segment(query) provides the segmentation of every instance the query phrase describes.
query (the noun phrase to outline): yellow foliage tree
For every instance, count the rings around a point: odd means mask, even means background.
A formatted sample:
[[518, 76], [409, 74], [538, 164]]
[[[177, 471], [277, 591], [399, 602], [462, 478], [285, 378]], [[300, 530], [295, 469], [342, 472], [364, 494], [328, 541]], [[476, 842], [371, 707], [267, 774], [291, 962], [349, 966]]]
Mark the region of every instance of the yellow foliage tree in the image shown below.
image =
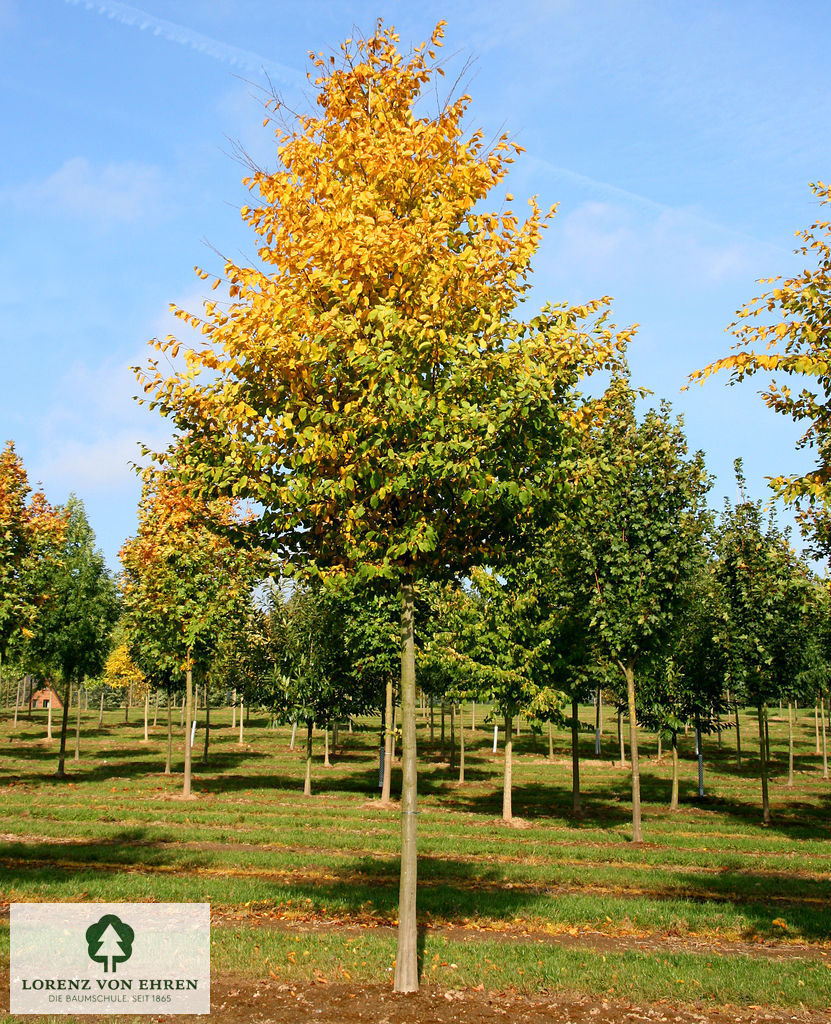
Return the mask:
[[[463, 134], [468, 95], [426, 113], [444, 23], [427, 42], [404, 54], [394, 31], [379, 24], [373, 37], [343, 43], [340, 60], [313, 54], [318, 111], [298, 117], [271, 100], [268, 119], [276, 122], [277, 168], [245, 179], [254, 200], [240, 212], [258, 238], [259, 266], [224, 265], [231, 305], [206, 300], [201, 316], [178, 308], [175, 314], [202, 333], [205, 342], [184, 352], [186, 369], [172, 374], [157, 359], [138, 372], [150, 405], [172, 420], [188, 442], [170, 462], [174, 473], [205, 493], [248, 498], [261, 512], [247, 530], [285, 562], [331, 573], [353, 569], [397, 579], [401, 596], [402, 732], [403, 741], [402, 846], [396, 991], [417, 989], [415, 680], [413, 626], [413, 581], [457, 574], [475, 563], [500, 561], [515, 543], [517, 522], [571, 480], [565, 438], [598, 410], [577, 398], [574, 385], [590, 371], [617, 366], [630, 333], [608, 325], [605, 299], [579, 307], [551, 306], [526, 323], [513, 315], [529, 284], [530, 263], [549, 217], [532, 198], [524, 221], [513, 211], [510, 193], [502, 212], [483, 212], [481, 203], [502, 182], [519, 147], [503, 135], [489, 148], [481, 131]], [[154, 344], [174, 359], [181, 345], [173, 336]]]

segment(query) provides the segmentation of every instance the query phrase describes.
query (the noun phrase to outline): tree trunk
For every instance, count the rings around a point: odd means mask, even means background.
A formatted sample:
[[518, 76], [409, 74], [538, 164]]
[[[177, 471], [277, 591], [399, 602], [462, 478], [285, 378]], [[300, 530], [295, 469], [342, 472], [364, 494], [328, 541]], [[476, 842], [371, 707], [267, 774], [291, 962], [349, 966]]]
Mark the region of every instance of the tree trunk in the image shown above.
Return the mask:
[[821, 698], [820, 706], [822, 722], [822, 746], [823, 768], [823, 779], [826, 780], [829, 778], [827, 751], [826, 726], [826, 719], [824, 698]]
[[52, 701], [50, 696], [48, 705], [47, 724], [47, 740], [52, 741]]
[[167, 743], [166, 760], [164, 774], [171, 775], [172, 751], [172, 718], [171, 695], [168, 687], [167, 696]]
[[672, 785], [671, 794], [670, 811], [677, 811], [678, 807], [679, 775], [678, 777], [678, 760], [677, 731], [673, 729], [671, 742], [672, 750]]
[[455, 702], [451, 702], [450, 707], [450, 762], [449, 766], [452, 773], [455, 769], [456, 765], [455, 723], [456, 706]]
[[157, 726], [158, 714], [160, 698], [160, 692], [157, 688], [155, 695], [154, 709], [153, 728], [155, 729]]
[[762, 791], [763, 824], [769, 825], [771, 821], [768, 787], [768, 768], [766, 734], [764, 705], [758, 704], [758, 720], [760, 744], [760, 764]]
[[815, 731], [816, 747], [815, 752], [818, 757], [821, 753], [820, 735], [819, 726], [819, 708], [818, 704], [815, 704]]
[[554, 757], [553, 742], [553, 727], [550, 720], [548, 723], [548, 757], [549, 761], [553, 761]]
[[770, 743], [769, 720], [767, 705], [764, 705], [763, 711], [764, 727], [764, 733], [766, 753], [766, 761], [769, 766], [771, 762]]
[[445, 701], [443, 696], [442, 698], [440, 708], [440, 759], [443, 763], [445, 759]]
[[513, 719], [511, 714], [506, 712], [504, 720], [505, 730], [504, 753], [503, 798], [502, 821], [511, 821], [513, 817], [512, 810], [512, 757], [513, 735]]
[[620, 756], [619, 765], [622, 770], [626, 765], [625, 754], [625, 746], [623, 724], [623, 713], [619, 709], [618, 714], [618, 734], [620, 750]]
[[741, 769], [742, 760], [740, 722], [739, 713], [739, 706], [737, 700], [735, 707], [736, 744], [737, 768]]
[[460, 721], [459, 738], [460, 743], [459, 760], [459, 775], [458, 780], [460, 784], [465, 782], [465, 733], [463, 721]]
[[579, 815], [581, 811], [580, 778], [579, 749], [579, 724], [578, 717], [579, 709], [578, 702], [575, 697], [572, 701], [572, 719], [571, 728], [572, 750], [572, 807], [574, 815]]
[[235, 688], [233, 692], [232, 705], [232, 722], [231, 726], [232, 730], [236, 730], [237, 704], [237, 691]]
[[99, 711], [98, 730], [102, 729], [103, 725], [104, 699], [104, 692], [102, 687], [100, 698], [99, 707]]
[[332, 757], [337, 756], [337, 749], [339, 738], [339, 722], [336, 718], [332, 725]]
[[595, 756], [598, 757], [601, 755], [602, 715], [602, 691], [598, 685], [596, 692], [595, 739]]
[[183, 797], [187, 799], [191, 794], [191, 759], [192, 755], [191, 738], [193, 711], [192, 703], [193, 697], [192, 664], [192, 651], [188, 648], [186, 666], [185, 722], [184, 738], [185, 742]]
[[700, 721], [697, 716], [696, 721], [696, 748], [698, 775], [698, 794], [699, 798], [703, 798], [705, 794], [704, 789], [703, 754], [702, 734], [701, 732]]
[[413, 585], [411, 576], [404, 576], [400, 585], [401, 607], [401, 717], [403, 748], [402, 795], [401, 799], [402, 815], [398, 940], [394, 982], [394, 992], [413, 992], [418, 990], [417, 927], [417, 764], [415, 706], [414, 605]]
[[74, 761], [77, 762], [80, 760], [80, 735], [81, 713], [81, 687], [79, 682], [77, 691], [76, 708], [76, 725], [75, 732]]
[[149, 727], [149, 689], [147, 689], [145, 697], [144, 720], [144, 735], [143, 742], [149, 742], [149, 737], [148, 729]]
[[324, 722], [324, 767], [331, 767], [329, 752], [329, 722], [328, 720]]
[[17, 730], [18, 716], [18, 710], [20, 702], [20, 696], [21, 680], [18, 679], [16, 691], [13, 726], [13, 730]]
[[240, 699], [239, 716], [239, 746], [243, 745], [244, 741], [244, 700]]
[[125, 697], [125, 723], [128, 723], [129, 719], [129, 715], [131, 696], [131, 686], [128, 686], [126, 690]]
[[476, 706], [476, 702], [473, 700], [471, 708], [471, 734], [475, 733], [476, 727], [475, 720]]
[[633, 842], [642, 842], [640, 789], [637, 727], [635, 693], [634, 663], [630, 662], [623, 668], [627, 685], [627, 694], [630, 728], [630, 757], [631, 763]]
[[434, 702], [432, 694], [429, 698], [429, 711], [430, 715], [429, 720], [429, 735], [431, 747], [433, 746], [435, 737], [434, 734], [435, 730], [434, 715]]
[[66, 742], [68, 720], [69, 706], [71, 691], [71, 680], [67, 679], [65, 686], [63, 710], [59, 751], [59, 759], [57, 772], [56, 774], [58, 778], [64, 778], [66, 774], [65, 769]]
[[[313, 719], [307, 719], [306, 764], [304, 786], [304, 796], [311, 796], [311, 777], [312, 755]], [[240, 715], [240, 723], [242, 723], [242, 712]]]
[[393, 682], [392, 678], [388, 678], [385, 689], [384, 729], [383, 744], [384, 752], [381, 801], [385, 804], [390, 801], [392, 750]]
[[209, 690], [206, 682], [204, 689], [205, 709], [205, 734], [202, 758], [201, 762], [204, 766], [208, 764], [209, 741], [210, 731], [210, 707]]
[[793, 709], [792, 702], [788, 701], [788, 730], [789, 752], [789, 764], [787, 788], [793, 788], [794, 780], [794, 749], [793, 726]]

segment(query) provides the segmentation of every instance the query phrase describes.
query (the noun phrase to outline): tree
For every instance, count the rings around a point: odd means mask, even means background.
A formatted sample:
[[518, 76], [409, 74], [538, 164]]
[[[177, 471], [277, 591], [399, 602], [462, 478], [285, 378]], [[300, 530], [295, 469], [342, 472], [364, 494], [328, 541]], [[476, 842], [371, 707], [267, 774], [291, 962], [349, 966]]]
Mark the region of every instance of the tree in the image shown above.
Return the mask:
[[[528, 323], [513, 318], [547, 219], [533, 199], [524, 223], [509, 208], [501, 214], [476, 211], [489, 192], [503, 182], [516, 147], [504, 135], [488, 150], [481, 130], [465, 139], [462, 124], [469, 97], [450, 101], [433, 116], [420, 112], [427, 88], [439, 69], [427, 43], [403, 56], [395, 32], [380, 25], [372, 37], [342, 44], [342, 61], [316, 56], [318, 112], [294, 118], [274, 97], [269, 114], [278, 118], [276, 171], [254, 170], [246, 182], [256, 199], [241, 215], [259, 238], [259, 266], [224, 265], [231, 306], [206, 301], [202, 316], [178, 309], [177, 316], [202, 331], [204, 344], [186, 353], [187, 370], [170, 374], [155, 361], [138, 373], [149, 402], [190, 438], [186, 452], [173, 462], [174, 472], [210, 493], [242, 496], [262, 510], [246, 532], [287, 563], [325, 572], [361, 571], [395, 579], [401, 599], [402, 846], [396, 991], [417, 989], [415, 691], [413, 586], [416, 579], [453, 575], [485, 560], [498, 561], [510, 547], [516, 522], [569, 479], [558, 459], [564, 431], [582, 424], [586, 410], [573, 391], [582, 375], [617, 361], [631, 332], [616, 333], [606, 322], [606, 302], [547, 308]], [[169, 336], [155, 346], [175, 357], [181, 343]], [[429, 45], [441, 44], [442, 22]]]
[[[767, 407], [807, 426], [798, 446], [816, 449], [817, 467], [804, 475], [779, 476], [770, 481], [774, 490], [788, 502], [828, 505], [831, 501], [831, 365], [828, 358], [831, 321], [831, 223], [820, 220], [798, 234], [805, 244], [796, 250], [797, 255], [817, 257], [817, 266], [784, 281], [778, 277], [760, 280], [760, 284], [776, 286], [739, 309], [731, 329], [738, 340], [733, 354], [691, 374], [691, 382], [702, 382], [715, 372], [729, 369], [731, 384], [758, 374], [776, 373], [799, 378], [803, 385], [797, 393], [773, 380], [761, 395]], [[818, 182], [810, 186], [821, 205], [831, 205], [831, 186]]]
[[95, 548], [95, 536], [88, 522], [83, 503], [72, 495], [63, 510], [66, 525], [58, 560], [44, 563], [38, 575], [38, 590], [51, 596], [40, 612], [32, 636], [27, 645], [33, 656], [44, 665], [59, 673], [64, 683], [63, 711], [57, 777], [65, 777], [66, 738], [71, 688], [86, 676], [95, 677], [102, 671], [109, 649], [111, 631], [120, 611], [115, 585], [106, 567], [103, 554]]
[[43, 577], [44, 563], [55, 559], [58, 546], [63, 536], [65, 524], [62, 515], [50, 506], [42, 492], [31, 493], [25, 468], [11, 441], [7, 441], [0, 455], [0, 697], [2, 697], [2, 668], [13, 642], [31, 634], [39, 609], [47, 599], [47, 595], [37, 587], [37, 581]]
[[169, 473], [151, 472], [146, 475], [140, 503], [138, 533], [123, 544], [120, 555], [124, 570], [122, 578], [128, 646], [137, 666], [152, 680], [168, 680], [171, 674], [185, 675], [184, 797], [191, 796], [191, 732], [194, 664], [207, 671], [216, 653], [223, 635], [246, 610], [256, 579], [257, 560], [249, 551], [236, 549], [220, 531], [238, 528], [241, 524], [233, 501], [202, 502]]
[[607, 662], [621, 670], [622, 694], [629, 716], [634, 842], [642, 842], [637, 722], [636, 673], [662, 654], [684, 601], [684, 585], [695, 569], [704, 526], [702, 514], [704, 496], [710, 485], [701, 452], [689, 457], [680, 419], [673, 421], [668, 403], [647, 412], [639, 423], [635, 413], [635, 393], [621, 380], [616, 395], [610, 391], [611, 412], [585, 446], [586, 471], [595, 481], [571, 520], [564, 564], [573, 587], [581, 586], [590, 597], [587, 606], [589, 633], [597, 650]]
[[798, 636], [808, 597], [805, 588], [808, 582], [785, 535], [770, 521], [764, 525], [761, 501], [750, 501], [744, 494], [745, 481], [740, 460], [736, 460], [735, 469], [741, 498], [734, 506], [726, 501], [716, 538], [716, 574], [722, 588], [726, 613], [721, 639], [727, 665], [729, 685], [756, 707], [759, 731], [763, 822], [767, 825], [771, 820], [768, 783], [769, 769], [766, 733], [767, 703], [785, 691], [801, 667], [805, 652]]

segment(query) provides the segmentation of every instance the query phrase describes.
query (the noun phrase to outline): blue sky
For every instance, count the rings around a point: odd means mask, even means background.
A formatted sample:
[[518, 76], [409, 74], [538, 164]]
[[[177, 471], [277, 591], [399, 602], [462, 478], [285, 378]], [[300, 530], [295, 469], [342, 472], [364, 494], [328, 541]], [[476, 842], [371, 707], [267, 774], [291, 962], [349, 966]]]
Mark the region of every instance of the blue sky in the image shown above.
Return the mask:
[[254, 249], [238, 211], [247, 199], [231, 141], [239, 142], [263, 165], [272, 161], [272, 141], [256, 94], [268, 76], [291, 105], [308, 103], [307, 51], [333, 48], [348, 35], [370, 32], [378, 16], [397, 26], [404, 46], [421, 42], [441, 17], [448, 22], [444, 51], [454, 68], [472, 56], [470, 125], [492, 134], [505, 127], [527, 150], [512, 170], [508, 186], [518, 199], [531, 194], [561, 207], [535, 261], [533, 303], [613, 296], [616, 322], [641, 325], [630, 353], [633, 379], [683, 412], [691, 448], [703, 448], [716, 481], [712, 500], [735, 494], [731, 461], [741, 455], [753, 494], [766, 495], [764, 477], [808, 467], [811, 455], [794, 451], [797, 428], [766, 410], [751, 383], [730, 389], [720, 378], [682, 394], [685, 374], [726, 353], [731, 339], [724, 331], [737, 308], [757, 293], [756, 279], [797, 270], [794, 232], [819, 216], [808, 182], [831, 179], [831, 6], [826, 1], [570, 0], [458, 3], [286, 3], [276, 0], [147, 0], [135, 5], [107, 0], [0, 0], [0, 125], [5, 156], [0, 167], [0, 289], [3, 364], [0, 376], [0, 442], [13, 437], [31, 475], [57, 503], [76, 490], [113, 568], [119, 543], [134, 530], [138, 483], [128, 467], [139, 440], [158, 445], [166, 435], [162, 419], [131, 401], [137, 389], [128, 367], [147, 358], [147, 339], [176, 330], [167, 307], [171, 301], [196, 309], [205, 290], [192, 268], [222, 269], [212, 247], [237, 259]]

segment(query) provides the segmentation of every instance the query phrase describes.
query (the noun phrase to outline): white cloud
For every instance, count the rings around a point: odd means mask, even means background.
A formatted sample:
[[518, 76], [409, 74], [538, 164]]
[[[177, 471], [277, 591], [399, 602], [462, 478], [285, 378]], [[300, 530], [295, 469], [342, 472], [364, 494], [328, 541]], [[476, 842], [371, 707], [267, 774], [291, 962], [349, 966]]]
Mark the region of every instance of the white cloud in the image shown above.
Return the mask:
[[68, 160], [56, 171], [44, 180], [27, 184], [6, 192], [6, 196], [27, 207], [44, 207], [56, 208], [70, 215], [85, 218], [101, 224], [134, 221], [148, 214], [158, 203], [160, 190], [160, 176], [158, 168], [130, 161], [95, 167], [84, 157], [75, 157]]

